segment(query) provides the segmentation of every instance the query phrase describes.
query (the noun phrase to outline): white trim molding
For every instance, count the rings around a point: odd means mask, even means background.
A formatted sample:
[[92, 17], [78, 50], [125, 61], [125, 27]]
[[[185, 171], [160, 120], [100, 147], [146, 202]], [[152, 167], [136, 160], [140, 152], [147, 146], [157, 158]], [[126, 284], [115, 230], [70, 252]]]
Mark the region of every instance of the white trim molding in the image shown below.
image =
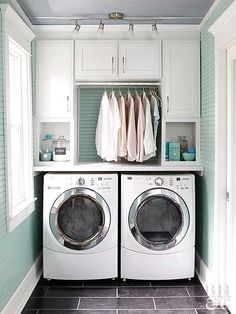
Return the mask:
[[20, 284], [8, 302], [4, 308], [1, 313], [4, 314], [20, 314], [34, 289], [40, 278], [42, 274], [42, 252], [41, 252]]
[[[225, 292], [227, 291], [226, 272], [226, 256], [227, 252], [226, 248], [227, 230], [227, 160], [226, 156], [227, 148], [227, 52], [236, 42], [236, 1], [234, 1], [208, 30], [214, 35], [215, 41], [215, 129], [215, 184], [215, 189], [214, 193], [215, 197], [214, 202], [215, 206], [214, 211], [214, 229], [213, 258], [212, 273], [216, 281], [216, 285], [220, 290]], [[221, 295], [221, 303], [226, 303], [226, 295]]]

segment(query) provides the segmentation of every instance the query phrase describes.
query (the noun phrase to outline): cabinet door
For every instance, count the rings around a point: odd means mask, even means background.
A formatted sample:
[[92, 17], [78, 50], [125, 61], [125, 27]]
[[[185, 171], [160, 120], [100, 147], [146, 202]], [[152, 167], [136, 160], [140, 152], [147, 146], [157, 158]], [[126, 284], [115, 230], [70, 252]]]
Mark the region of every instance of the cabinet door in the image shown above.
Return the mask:
[[199, 41], [164, 41], [163, 52], [163, 76], [164, 80], [163, 85], [163, 100], [164, 106], [163, 115], [169, 117], [198, 117], [199, 115], [199, 63]]
[[77, 40], [75, 43], [75, 79], [80, 81], [81, 80], [88, 80], [92, 81], [101, 80], [112, 79], [117, 77], [117, 41], [109, 40]]
[[122, 78], [136, 80], [134, 79], [139, 79], [143, 80], [148, 79], [159, 79], [161, 76], [161, 45], [159, 40], [119, 40], [119, 77]]
[[63, 118], [73, 116], [73, 41], [69, 40], [61, 41], [62, 40], [45, 41], [37, 41], [36, 68], [36, 83], [37, 88], [36, 97], [37, 115], [41, 117], [54, 118]]

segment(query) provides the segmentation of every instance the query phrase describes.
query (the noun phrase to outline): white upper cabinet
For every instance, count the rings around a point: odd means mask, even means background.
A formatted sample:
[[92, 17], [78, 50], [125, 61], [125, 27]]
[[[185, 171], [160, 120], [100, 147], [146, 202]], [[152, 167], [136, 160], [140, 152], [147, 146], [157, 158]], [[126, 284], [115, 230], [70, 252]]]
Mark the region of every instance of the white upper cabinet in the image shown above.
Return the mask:
[[153, 79], [153, 80], [161, 78], [161, 44], [159, 40], [119, 40], [119, 77], [123, 79], [127, 79], [138, 80]]
[[113, 40], [76, 40], [75, 43], [75, 80], [88, 80], [92, 81], [110, 79], [116, 78], [117, 74], [117, 41]]
[[75, 43], [75, 80], [79, 81], [88, 80], [86, 81], [109, 80], [146, 80], [150, 79], [155, 80], [161, 78], [161, 46], [159, 40], [119, 40], [121, 41], [113, 40], [77, 40]]
[[163, 115], [165, 117], [199, 117], [200, 113], [199, 96], [199, 41], [181, 41], [183, 40], [175, 41], [169, 40], [163, 42], [163, 102], [164, 106]]
[[53, 118], [67, 118], [73, 116], [73, 40], [39, 40], [37, 42], [36, 65], [36, 84], [37, 88], [36, 95], [36, 115], [40, 117]]

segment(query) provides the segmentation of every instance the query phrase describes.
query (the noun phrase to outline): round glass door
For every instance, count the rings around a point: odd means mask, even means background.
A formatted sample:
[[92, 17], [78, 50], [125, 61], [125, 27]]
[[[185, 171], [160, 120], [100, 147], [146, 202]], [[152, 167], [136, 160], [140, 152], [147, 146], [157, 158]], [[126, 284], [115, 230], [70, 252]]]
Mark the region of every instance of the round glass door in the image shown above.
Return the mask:
[[87, 249], [95, 246], [100, 243], [107, 233], [110, 225], [110, 212], [107, 204], [103, 198], [99, 194], [92, 190], [85, 188], [74, 188], [64, 192], [64, 193], [60, 195], [54, 203], [51, 210], [49, 219], [51, 229], [56, 239], [65, 246], [72, 249]]
[[185, 202], [178, 194], [167, 189], [154, 188], [141, 194], [132, 204], [129, 215], [129, 227], [135, 239], [143, 246], [153, 250], [165, 250], [175, 246], [184, 238], [189, 226], [189, 212]]

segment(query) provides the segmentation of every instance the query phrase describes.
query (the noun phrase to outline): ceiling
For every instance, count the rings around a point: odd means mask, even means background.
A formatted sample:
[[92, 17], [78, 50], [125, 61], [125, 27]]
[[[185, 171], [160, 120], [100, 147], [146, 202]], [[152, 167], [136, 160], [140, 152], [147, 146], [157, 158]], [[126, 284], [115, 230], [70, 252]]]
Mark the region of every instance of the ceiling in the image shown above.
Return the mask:
[[[109, 12], [122, 12], [127, 20], [135, 20], [135, 18], [139, 20], [156, 18], [158, 24], [199, 24], [215, 0], [17, 0], [20, 5], [33, 24], [73, 24], [72, 18], [93, 18], [97, 19], [101, 18], [106, 19]], [[80, 24], [95, 24], [98, 22], [84, 21]], [[110, 21], [105, 24], [111, 24], [114, 22]], [[123, 24], [128, 22], [121, 21]]]

